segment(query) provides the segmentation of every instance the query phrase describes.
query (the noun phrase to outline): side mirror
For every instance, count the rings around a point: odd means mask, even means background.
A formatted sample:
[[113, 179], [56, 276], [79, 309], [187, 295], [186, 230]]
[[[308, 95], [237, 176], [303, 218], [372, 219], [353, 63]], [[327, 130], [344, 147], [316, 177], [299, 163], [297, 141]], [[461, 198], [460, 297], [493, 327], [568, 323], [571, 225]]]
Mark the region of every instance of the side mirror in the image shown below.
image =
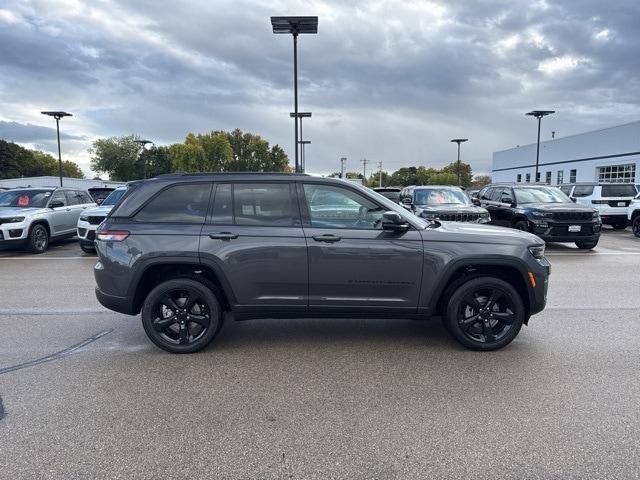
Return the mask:
[[63, 207], [64, 205], [65, 204], [61, 201], [53, 201], [49, 203], [49, 208], [54, 208]]
[[512, 201], [514, 200], [509, 197], [502, 197], [501, 202], [501, 203], [511, 205], [515, 202]]
[[409, 197], [404, 197], [402, 200], [402, 204], [407, 205], [411, 205], [412, 203], [412, 199]]
[[480, 206], [481, 205], [480, 200], [479, 198], [475, 197], [471, 199], [472, 203], [476, 206]]
[[383, 230], [398, 231], [405, 231], [409, 229], [409, 225], [399, 213], [392, 211], [388, 211], [383, 213], [382, 222], [382, 226]]

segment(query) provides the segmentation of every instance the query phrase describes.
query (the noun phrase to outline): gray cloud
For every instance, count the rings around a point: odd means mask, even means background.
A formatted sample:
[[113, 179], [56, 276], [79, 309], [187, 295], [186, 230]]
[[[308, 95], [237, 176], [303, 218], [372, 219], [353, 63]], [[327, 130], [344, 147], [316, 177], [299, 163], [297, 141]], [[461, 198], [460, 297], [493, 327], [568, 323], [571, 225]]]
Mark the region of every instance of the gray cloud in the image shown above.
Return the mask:
[[260, 133], [270, 141], [284, 146], [292, 158], [292, 126], [288, 113], [292, 108], [292, 37], [271, 34], [270, 14], [319, 14], [319, 35], [300, 37], [300, 107], [315, 113], [305, 124], [305, 136], [313, 142], [307, 150], [310, 170], [326, 173], [336, 170], [339, 156], [348, 155], [351, 169], [360, 168], [357, 160], [365, 156], [392, 169], [407, 164], [443, 165], [454, 159], [455, 150], [447, 140], [461, 135], [471, 139], [463, 148], [463, 156], [478, 172], [490, 169], [491, 152], [535, 140], [535, 127], [523, 114], [533, 108], [555, 108], [559, 113], [544, 120], [543, 137], [549, 138], [551, 129], [563, 135], [637, 119], [640, 115], [640, 61], [640, 32], [637, 28], [640, 6], [636, 0], [618, 0], [614, 5], [594, 0], [548, 1], [402, 2], [277, 1], [273, 2], [181, 0], [167, 2], [119, 0], [81, 3], [8, 0], [6, 7], [0, 7], [0, 116], [25, 125], [24, 142], [39, 142], [27, 132], [37, 122], [39, 109], [64, 108], [75, 113], [68, 129], [76, 138], [69, 147], [86, 169], [89, 155], [81, 153], [96, 136], [139, 133], [159, 143], [179, 141], [190, 131], [240, 128]]

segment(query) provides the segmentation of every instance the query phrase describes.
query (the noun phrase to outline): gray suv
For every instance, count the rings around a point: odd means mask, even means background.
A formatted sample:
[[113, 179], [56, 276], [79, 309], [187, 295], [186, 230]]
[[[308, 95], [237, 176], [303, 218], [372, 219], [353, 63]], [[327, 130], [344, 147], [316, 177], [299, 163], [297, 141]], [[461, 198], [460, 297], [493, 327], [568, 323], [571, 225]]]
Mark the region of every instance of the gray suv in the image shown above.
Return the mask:
[[354, 183], [297, 174], [170, 174], [132, 184], [96, 232], [96, 248], [99, 260], [94, 268], [97, 299], [107, 308], [133, 316], [142, 311], [142, 324], [149, 338], [159, 347], [174, 353], [196, 352], [211, 342], [220, 330], [223, 319], [330, 317], [399, 318], [425, 319], [438, 314], [453, 337], [467, 348], [492, 351], [510, 343], [530, 317], [545, 307], [550, 265], [544, 256], [544, 243], [533, 234], [500, 227], [431, 221], [419, 218], [388, 199]]
[[76, 232], [76, 225], [82, 211], [86, 208], [96, 205], [92, 198], [86, 190], [50, 187], [51, 188], [23, 188], [13, 189], [0, 193], [0, 245], [14, 245], [23, 247], [34, 253], [42, 253], [46, 251], [51, 240], [73, 237]]

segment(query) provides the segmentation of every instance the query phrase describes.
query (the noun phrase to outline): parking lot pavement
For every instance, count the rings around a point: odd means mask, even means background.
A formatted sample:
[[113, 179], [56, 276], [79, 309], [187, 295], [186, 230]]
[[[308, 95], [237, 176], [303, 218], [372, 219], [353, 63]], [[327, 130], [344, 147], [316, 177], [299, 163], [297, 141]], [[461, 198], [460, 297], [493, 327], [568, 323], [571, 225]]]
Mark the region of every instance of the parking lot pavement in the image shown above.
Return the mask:
[[640, 242], [627, 231], [606, 232], [594, 253], [554, 244], [547, 249], [552, 268], [548, 309], [535, 317], [510, 346], [493, 354], [465, 351], [448, 338], [438, 321], [425, 322], [370, 320], [266, 320], [226, 324], [216, 342], [200, 354], [181, 356], [167, 354], [153, 347], [144, 335], [139, 319], [104, 311], [93, 300], [92, 260], [65, 244], [36, 260], [20, 261], [17, 255], [0, 255], [1, 313], [0, 369], [44, 357], [104, 334], [65, 356], [0, 375], [0, 390], [6, 415], [0, 422], [0, 478], [396, 478], [639, 479], [640, 465], [640, 337], [637, 332], [640, 322]]

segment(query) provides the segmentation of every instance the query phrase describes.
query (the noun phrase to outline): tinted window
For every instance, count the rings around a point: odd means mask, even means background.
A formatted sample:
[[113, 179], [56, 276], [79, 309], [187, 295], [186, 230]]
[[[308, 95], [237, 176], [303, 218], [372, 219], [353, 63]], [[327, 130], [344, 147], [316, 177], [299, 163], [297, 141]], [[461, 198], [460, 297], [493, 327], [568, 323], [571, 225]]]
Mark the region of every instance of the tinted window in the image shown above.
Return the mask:
[[80, 203], [84, 204], [91, 203], [95, 203], [90, 195], [86, 192], [82, 191], [78, 191], [78, 195], [80, 200]]
[[469, 205], [470, 203], [469, 199], [461, 189], [453, 188], [419, 188], [415, 190], [415, 196], [414, 203], [418, 205], [458, 204], [465, 205]]
[[304, 184], [304, 190], [312, 227], [319, 228], [370, 229], [381, 229], [381, 219], [385, 209], [367, 198], [349, 189], [324, 185]]
[[491, 198], [491, 194], [492, 194], [494, 189], [492, 188], [486, 188], [481, 191], [479, 195], [481, 199], [486, 200], [490, 200]]
[[67, 190], [69, 191], [65, 191], [65, 192], [69, 205], [76, 205], [84, 203], [80, 194], [82, 192]]
[[218, 184], [216, 187], [212, 217], [212, 223], [219, 224], [233, 224], [232, 196], [231, 195], [231, 184]]
[[126, 191], [126, 189], [117, 189], [110, 193], [102, 203], [101, 205], [104, 206], [115, 205], [118, 201], [124, 194]]
[[[499, 200], [504, 203], [512, 203], [513, 199], [512, 196], [512, 192], [510, 188], [504, 188], [501, 193], [500, 195], [500, 199]], [[508, 202], [503, 202], [503, 200], [511, 200]]]
[[632, 197], [636, 195], [636, 190], [634, 185], [629, 184], [627, 185], [602, 185], [602, 197]]
[[493, 188], [491, 192], [490, 193], [492, 202], [493, 201], [499, 201], [503, 190], [505, 190], [502, 188]]
[[375, 192], [395, 202], [399, 201], [400, 193], [401, 192], [395, 191], [377, 191]]
[[514, 188], [517, 204], [536, 203], [568, 203], [572, 201], [569, 198], [557, 188], [553, 187], [539, 187], [535, 188]]
[[255, 183], [253, 184], [234, 184], [233, 189], [233, 209], [236, 225], [265, 226], [293, 226], [292, 204], [289, 183], [279, 183], [267, 184]]
[[58, 190], [52, 195], [51, 202], [62, 202], [63, 206], [67, 206], [68, 205], [68, 201], [64, 191], [60, 190]]
[[168, 223], [188, 223], [192, 224], [203, 223], [206, 213], [208, 205], [211, 184], [199, 183], [201, 184], [182, 184], [173, 186], [166, 189], [161, 192], [149, 202], [134, 218], [138, 221], [145, 222]]
[[571, 191], [572, 186], [565, 186], [567, 185], [560, 187], [560, 190], [567, 195], [569, 195]]
[[52, 190], [10, 190], [0, 194], [0, 207], [16, 207], [31, 208], [29, 207], [41, 208], [45, 207], [52, 193]]
[[594, 190], [594, 186], [592, 185], [577, 185], [574, 190], [573, 193], [573, 197], [584, 197], [593, 194]]

